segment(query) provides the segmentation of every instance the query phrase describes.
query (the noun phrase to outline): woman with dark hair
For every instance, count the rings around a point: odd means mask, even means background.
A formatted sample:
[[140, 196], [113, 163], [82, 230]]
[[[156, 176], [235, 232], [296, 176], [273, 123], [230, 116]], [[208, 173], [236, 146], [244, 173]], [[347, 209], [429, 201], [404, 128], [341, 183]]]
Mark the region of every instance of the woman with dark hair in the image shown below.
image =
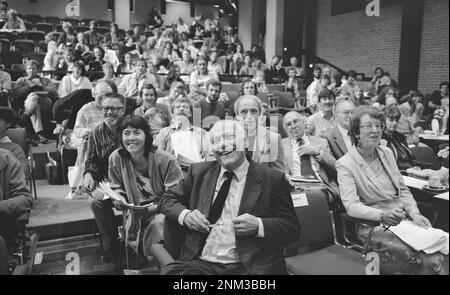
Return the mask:
[[420, 213], [417, 204], [405, 183], [396, 164], [396, 160], [392, 150], [379, 144], [385, 127], [385, 114], [375, 107], [362, 106], [358, 108], [350, 123], [349, 134], [354, 145], [347, 153], [336, 162], [336, 166], [341, 200], [347, 213], [351, 217], [379, 222], [381, 224], [373, 229], [372, 239], [368, 242], [370, 227], [362, 224], [357, 224], [356, 234], [361, 241], [367, 242], [380, 257], [380, 274], [448, 274], [448, 239], [446, 252], [444, 248], [436, 248], [428, 255], [423, 251], [417, 251], [400, 239], [394, 232], [399, 234], [400, 228], [410, 228], [415, 231], [415, 236], [427, 241], [426, 235], [432, 231], [445, 234], [438, 230], [432, 229], [429, 220]]
[[72, 73], [69, 73], [65, 76], [62, 79], [58, 89], [58, 93], [59, 97], [64, 97], [74, 91], [80, 89], [92, 89], [92, 85], [90, 81], [86, 76], [86, 72], [84, 64], [82, 61], [77, 61], [73, 63], [72, 69]]
[[179, 182], [183, 176], [182, 172], [176, 160], [169, 154], [163, 151], [157, 151], [146, 120], [141, 117], [130, 115], [123, 118], [119, 128], [120, 142], [120, 147], [110, 155], [108, 173], [112, 188], [126, 199], [127, 204], [118, 201], [114, 201], [117, 209], [127, 210], [126, 235], [126, 242], [134, 251], [140, 255], [146, 256], [150, 255], [150, 245], [163, 240], [163, 226], [164, 216], [156, 213], [158, 203], [163, 194]]

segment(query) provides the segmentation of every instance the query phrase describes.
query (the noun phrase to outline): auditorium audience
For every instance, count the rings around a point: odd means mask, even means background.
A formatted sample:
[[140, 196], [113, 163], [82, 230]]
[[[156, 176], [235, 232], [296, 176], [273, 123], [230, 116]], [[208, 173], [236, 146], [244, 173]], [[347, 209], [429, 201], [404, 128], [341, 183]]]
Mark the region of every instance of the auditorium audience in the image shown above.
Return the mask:
[[[364, 106], [357, 109], [355, 116], [351, 122], [350, 135], [355, 146], [336, 162], [340, 195], [347, 214], [353, 217], [381, 222], [381, 225], [376, 227], [370, 244], [380, 256], [380, 274], [448, 274], [448, 256], [440, 253], [426, 254], [422, 251], [416, 251], [408, 246], [387, 228], [408, 220], [421, 227], [426, 228], [431, 227], [430, 221], [420, 213], [416, 202], [404, 182], [396, 163], [393, 152], [388, 148], [379, 145], [385, 125], [385, 117], [383, 112], [373, 107]], [[369, 227], [363, 224], [358, 224], [357, 236], [364, 241], [368, 238]]]
[[[428, 255], [413, 250], [384, 228], [408, 219], [424, 227], [430, 226], [429, 221], [419, 213], [417, 206], [399, 173], [416, 165], [409, 146], [420, 145], [419, 134], [430, 122], [436, 110], [442, 109], [441, 131], [448, 133], [448, 82], [442, 82], [437, 90], [424, 98], [419, 91], [411, 91], [399, 99], [397, 83], [378, 66], [367, 88], [359, 88], [355, 70], [333, 74], [327, 65], [313, 67], [313, 79], [305, 91], [308, 116], [280, 108], [278, 119], [279, 129], [271, 125], [268, 97], [274, 91], [266, 84], [276, 84], [297, 99], [308, 81], [295, 55], [284, 66], [281, 56], [276, 55], [265, 65], [265, 51], [257, 44], [245, 49], [233, 27], [222, 28], [213, 13], [204, 22], [199, 14], [189, 28], [180, 16], [178, 23], [165, 28], [156, 7], [150, 14], [149, 26], [137, 25], [125, 33], [113, 22], [108, 33], [100, 35], [97, 20], [89, 20], [89, 31], [77, 34], [70, 22], [63, 21], [60, 38], [55, 31], [46, 36], [47, 50], [43, 63], [47, 72], [40, 74], [41, 64], [31, 58], [25, 63], [26, 75], [11, 85], [11, 75], [0, 68], [0, 173], [18, 189], [18, 198], [8, 196], [7, 183], [0, 183], [0, 214], [5, 201], [20, 200], [19, 210], [32, 206], [31, 194], [22, 187], [23, 173], [29, 178], [28, 164], [23, 150], [6, 136], [6, 129], [16, 124], [12, 111], [18, 115], [17, 124], [26, 128], [28, 142], [34, 146], [52, 139], [51, 119], [58, 125], [52, 133], [61, 135], [62, 146], [77, 148], [76, 165], [84, 171], [82, 189], [92, 195], [90, 205], [102, 238], [104, 261], [116, 261], [119, 253], [119, 242], [113, 208], [127, 211], [126, 241], [139, 257], [150, 255], [149, 246], [164, 240], [162, 233], [164, 216], [184, 227], [188, 238], [179, 260], [163, 269], [163, 273], [273, 274], [286, 272], [280, 248], [298, 237], [298, 228], [285, 178], [307, 178], [327, 192], [331, 208], [340, 206], [339, 198], [350, 216], [383, 222], [376, 229], [374, 239], [375, 251], [381, 254], [381, 273], [448, 273], [448, 255], [431, 269], [432, 259], [442, 259], [438, 254]], [[262, 190], [260, 206], [272, 205], [269, 216], [259, 216], [255, 210], [240, 216], [233, 210], [246, 203], [242, 190], [247, 178], [249, 187]], [[216, 183], [216, 194], [211, 194], [213, 212], [224, 182], [231, 183], [230, 193], [237, 196], [236, 200], [225, 203], [212, 219], [210, 210], [199, 205], [206, 200], [198, 192]], [[0, 31], [15, 32], [17, 38], [26, 30], [24, 21], [11, 8], [7, 13], [8, 1], [0, 1]], [[102, 198], [95, 189], [99, 182], [107, 179], [134, 207]], [[363, 242], [367, 237], [367, 229], [358, 228], [357, 235]], [[235, 94], [237, 81], [242, 81], [240, 94]], [[235, 121], [219, 121], [227, 115], [235, 117]], [[202, 232], [206, 241], [199, 243], [198, 232]], [[222, 91], [222, 82], [233, 82]], [[242, 150], [237, 147], [237, 140], [242, 140]], [[3, 61], [6, 52], [0, 42]], [[0, 221], [0, 236], [5, 229]], [[406, 260], [404, 253], [411, 253]]]

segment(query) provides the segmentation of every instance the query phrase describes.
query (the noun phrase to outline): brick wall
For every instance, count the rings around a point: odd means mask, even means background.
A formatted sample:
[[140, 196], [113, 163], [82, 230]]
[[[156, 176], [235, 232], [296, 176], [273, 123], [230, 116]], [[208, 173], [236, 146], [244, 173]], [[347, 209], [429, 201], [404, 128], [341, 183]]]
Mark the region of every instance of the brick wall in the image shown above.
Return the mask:
[[421, 44], [419, 75], [419, 90], [425, 93], [429, 93], [438, 88], [440, 81], [449, 81], [449, 0], [426, 0], [424, 10], [423, 26]]
[[380, 8], [380, 16], [369, 17], [365, 15], [365, 10], [355, 11], [338, 15], [331, 15], [331, 0], [317, 0], [317, 9], [316, 52], [318, 56], [328, 61], [345, 70], [353, 69], [358, 72], [363, 73], [370, 77], [373, 75], [374, 69], [378, 66], [382, 67], [385, 71], [389, 71], [394, 79], [398, 80], [398, 72], [400, 48], [401, 22], [402, 6], [398, 5]]

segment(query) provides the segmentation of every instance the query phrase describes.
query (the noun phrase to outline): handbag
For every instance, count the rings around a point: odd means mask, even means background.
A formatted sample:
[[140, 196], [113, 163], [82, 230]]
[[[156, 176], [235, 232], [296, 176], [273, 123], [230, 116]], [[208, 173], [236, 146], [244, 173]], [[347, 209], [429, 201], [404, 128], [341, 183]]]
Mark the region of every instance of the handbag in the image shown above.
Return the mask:
[[74, 166], [69, 166], [68, 169], [68, 180], [70, 188], [70, 190], [67, 196], [66, 195], [66, 199], [77, 200], [84, 199], [88, 199], [89, 197], [88, 193], [82, 187], [83, 179], [84, 167]]

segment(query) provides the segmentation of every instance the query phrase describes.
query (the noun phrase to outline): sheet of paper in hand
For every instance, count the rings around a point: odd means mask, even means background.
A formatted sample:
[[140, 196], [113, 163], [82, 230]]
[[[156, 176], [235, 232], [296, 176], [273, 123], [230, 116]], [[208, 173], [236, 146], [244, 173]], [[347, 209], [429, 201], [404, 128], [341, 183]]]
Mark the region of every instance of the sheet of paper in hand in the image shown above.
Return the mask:
[[149, 203], [144, 205], [135, 205], [128, 203], [126, 199], [116, 191], [111, 188], [111, 184], [108, 182], [100, 182], [97, 188], [97, 190], [103, 193], [104, 194], [104, 198], [102, 199], [107, 199], [109, 198], [119, 202], [128, 208], [133, 209], [145, 208], [146, 207], [153, 206], [153, 203]]

